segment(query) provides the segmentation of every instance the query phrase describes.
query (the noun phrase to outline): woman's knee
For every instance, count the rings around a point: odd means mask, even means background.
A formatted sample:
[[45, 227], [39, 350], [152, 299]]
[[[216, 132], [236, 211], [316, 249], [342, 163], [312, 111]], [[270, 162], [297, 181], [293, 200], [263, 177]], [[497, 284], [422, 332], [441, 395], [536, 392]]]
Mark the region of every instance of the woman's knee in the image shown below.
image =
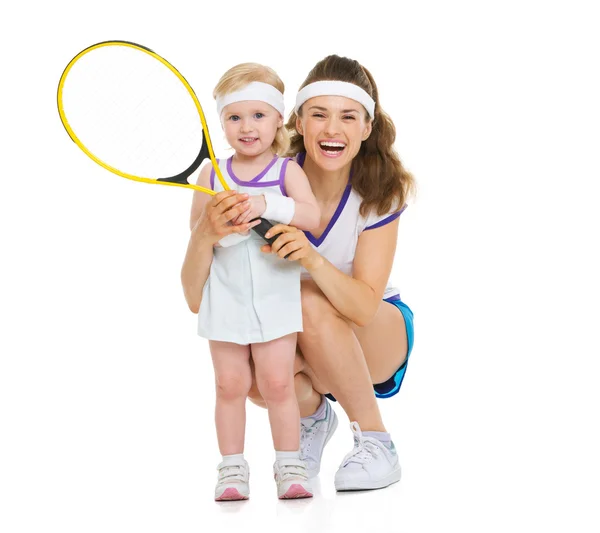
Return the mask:
[[294, 385], [294, 379], [293, 375], [288, 376], [286, 375], [269, 374], [262, 376], [257, 376], [257, 385], [262, 397], [267, 404], [270, 402], [280, 402], [288, 399], [295, 394]]
[[308, 399], [312, 394], [313, 388], [314, 388], [311, 380], [306, 374], [302, 372], [298, 372], [294, 377], [294, 386], [296, 397], [298, 402], [302, 402]]
[[342, 317], [339, 313], [319, 288], [313, 280], [304, 280], [302, 283], [301, 297], [302, 303], [304, 334], [317, 330], [327, 330], [329, 319]]
[[[305, 362], [300, 352], [297, 352], [294, 363], [294, 390], [298, 401], [302, 401], [305, 397], [309, 396], [312, 388], [310, 378], [302, 372], [305, 367]], [[257, 406], [265, 408], [268, 407], [257, 383], [254, 367], [252, 363], [252, 382], [251, 387], [248, 393], [248, 399]]]
[[265, 401], [261, 394], [261, 393], [256, 382], [255, 375], [253, 374], [252, 384], [250, 389], [248, 393], [248, 399], [260, 407], [266, 408], [267, 406]]

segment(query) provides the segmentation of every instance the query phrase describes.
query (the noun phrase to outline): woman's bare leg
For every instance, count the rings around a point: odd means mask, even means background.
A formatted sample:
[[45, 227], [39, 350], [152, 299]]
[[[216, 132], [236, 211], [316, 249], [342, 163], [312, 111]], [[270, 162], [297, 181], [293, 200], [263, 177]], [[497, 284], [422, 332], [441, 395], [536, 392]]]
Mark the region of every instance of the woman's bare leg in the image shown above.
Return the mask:
[[307, 364], [326, 390], [335, 396], [351, 421], [357, 421], [364, 431], [385, 431], [372, 386], [369, 370], [362, 349], [349, 321], [333, 307], [313, 281], [302, 283], [302, 295], [304, 332], [298, 335], [298, 343]]
[[361, 346], [368, 367], [372, 382], [375, 384], [387, 381], [405, 361], [408, 346], [405, 322], [402, 314], [395, 305], [382, 301], [372, 322], [362, 328], [352, 323], [351, 326]]
[[[322, 401], [322, 394], [316, 390], [310, 377], [302, 371], [295, 374], [295, 388], [297, 396], [300, 414], [301, 417], [308, 417], [315, 413], [319, 407]], [[299, 353], [298, 358], [304, 365], [304, 359]]]
[[[372, 383], [379, 383], [388, 380], [405, 360], [407, 349], [407, 338], [403, 316], [395, 306], [383, 301], [372, 322], [362, 328], [341, 318], [314, 282], [307, 280], [302, 282], [302, 292], [304, 315], [304, 332], [300, 334], [308, 358], [297, 352], [294, 365], [296, 393], [302, 418], [314, 413], [321, 401], [321, 394], [332, 392], [349, 416], [350, 420], [356, 420], [364, 430], [384, 430], [376, 401], [372, 392]], [[334, 391], [340, 385], [335, 383], [344, 380], [344, 373], [337, 370], [341, 367], [350, 367], [350, 371], [356, 368], [361, 369], [362, 364], [352, 365], [352, 359], [344, 356], [348, 353], [359, 360], [361, 355], [367, 367], [369, 386], [372, 396], [373, 405], [369, 402], [366, 409], [377, 410], [365, 418], [350, 406], [350, 412], [346, 409], [347, 399]], [[265, 407], [254, 382], [249, 394], [252, 403]], [[369, 419], [379, 420], [380, 426], [370, 427]], [[328, 325], [332, 320], [337, 326], [334, 332]], [[354, 389], [345, 393], [351, 397], [356, 397]], [[329, 357], [329, 353], [334, 356], [333, 360]], [[342, 345], [347, 346], [344, 352]], [[346, 326], [340, 325], [341, 320]], [[316, 377], [328, 376], [322, 379]]]

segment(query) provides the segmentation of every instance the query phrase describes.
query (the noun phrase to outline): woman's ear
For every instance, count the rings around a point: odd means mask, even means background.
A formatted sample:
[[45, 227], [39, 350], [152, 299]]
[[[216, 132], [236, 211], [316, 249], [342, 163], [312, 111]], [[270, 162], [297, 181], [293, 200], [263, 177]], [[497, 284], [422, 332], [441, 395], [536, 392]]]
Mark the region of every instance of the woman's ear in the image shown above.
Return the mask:
[[301, 118], [298, 116], [297, 115], [296, 122], [296, 131], [301, 135], [303, 135]]
[[373, 120], [368, 120], [367, 124], [366, 125], [365, 130], [363, 133], [362, 141], [363, 141], [367, 140], [370, 135], [372, 131], [372, 128]]

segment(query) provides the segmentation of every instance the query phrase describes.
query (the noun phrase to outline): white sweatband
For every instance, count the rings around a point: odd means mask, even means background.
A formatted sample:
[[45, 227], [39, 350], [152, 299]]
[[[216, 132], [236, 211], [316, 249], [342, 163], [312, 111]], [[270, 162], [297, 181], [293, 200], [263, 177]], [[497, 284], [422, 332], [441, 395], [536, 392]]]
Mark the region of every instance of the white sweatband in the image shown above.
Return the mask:
[[295, 109], [296, 114], [304, 102], [311, 98], [319, 96], [340, 96], [352, 99], [363, 105], [371, 118], [374, 118], [375, 106], [375, 102], [367, 92], [358, 86], [352, 83], [337, 81], [318, 81], [307, 85], [297, 93]]
[[242, 101], [259, 101], [267, 103], [277, 110], [284, 117], [284, 98], [282, 93], [273, 86], [269, 84], [261, 82], [251, 82], [239, 91], [216, 97], [218, 115], [220, 117], [224, 107], [230, 104]]
[[245, 235], [238, 233], [232, 233], [224, 237], [217, 242], [224, 248], [229, 247], [237, 244], [246, 240], [250, 237], [250, 232], [247, 233], [249, 234]]
[[264, 218], [285, 224], [289, 224], [293, 218], [295, 213], [295, 203], [292, 198], [281, 196], [277, 194], [265, 193], [264, 194], [266, 205], [265, 211], [262, 215], [262, 218]]

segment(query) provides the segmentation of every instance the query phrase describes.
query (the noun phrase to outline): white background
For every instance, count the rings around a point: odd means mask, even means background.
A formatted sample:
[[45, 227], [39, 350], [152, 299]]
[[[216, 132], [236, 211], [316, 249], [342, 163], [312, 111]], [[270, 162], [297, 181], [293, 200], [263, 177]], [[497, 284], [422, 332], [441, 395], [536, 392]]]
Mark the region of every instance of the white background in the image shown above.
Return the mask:
[[[599, 531], [599, 338], [598, 196], [600, 123], [599, 22], [590, 2], [263, 2], [104, 2], [14, 2], [3, 8], [0, 35], [2, 41], [0, 230], [2, 250], [0, 288], [0, 528], [1, 532], [262, 531], [486, 531]], [[224, 70], [244, 60], [271, 65], [286, 82], [286, 108], [291, 109], [295, 91], [315, 62], [332, 52], [354, 58], [369, 68], [379, 85], [381, 105], [397, 123], [399, 155], [419, 183], [419, 194], [402, 216], [398, 250], [392, 278], [415, 313], [416, 343], [401, 394], [379, 404], [403, 461], [403, 481], [383, 491], [336, 495], [333, 474], [352, 442], [345, 414], [335, 406], [342, 425], [326, 449], [313, 501], [278, 502], [270, 470], [274, 458], [265, 411], [249, 403], [246, 454], [251, 466], [251, 501], [218, 505], [211, 501], [219, 457], [213, 425], [214, 385], [206, 341], [196, 336], [196, 317], [187, 310], [178, 278], [188, 238], [189, 190], [145, 185], [118, 178], [96, 166], [69, 140], [59, 120], [55, 104], [57, 80], [68, 61], [83, 47], [109, 38], [140, 42], [170, 60], [188, 79], [204, 104], [218, 155], [227, 154], [211, 99], [211, 90]]]

